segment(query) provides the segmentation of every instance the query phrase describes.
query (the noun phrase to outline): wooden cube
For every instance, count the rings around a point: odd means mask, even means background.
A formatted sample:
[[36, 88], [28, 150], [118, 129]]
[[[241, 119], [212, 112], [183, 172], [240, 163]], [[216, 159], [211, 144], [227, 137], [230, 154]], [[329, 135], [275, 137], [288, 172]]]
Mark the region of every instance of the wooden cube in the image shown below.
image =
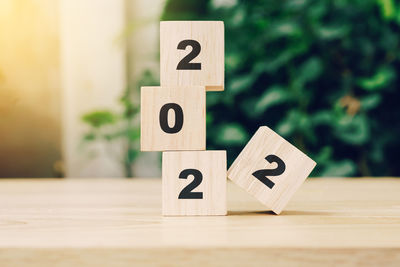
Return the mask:
[[161, 86], [194, 85], [206, 86], [207, 91], [224, 91], [224, 25], [222, 21], [164, 21], [160, 23], [160, 72]]
[[227, 211], [226, 188], [226, 183], [227, 179], [226, 174], [226, 151], [178, 151], [174, 152], [163, 152], [162, 165], [162, 207], [163, 215], [169, 216], [190, 215], [226, 215]]
[[205, 150], [206, 144], [205, 86], [176, 86], [174, 87], [141, 87], [141, 151], [191, 150]]
[[292, 196], [308, 176], [316, 165], [315, 162], [268, 127], [264, 126], [259, 128], [228, 170], [228, 178], [241, 187], [277, 214], [281, 212]]

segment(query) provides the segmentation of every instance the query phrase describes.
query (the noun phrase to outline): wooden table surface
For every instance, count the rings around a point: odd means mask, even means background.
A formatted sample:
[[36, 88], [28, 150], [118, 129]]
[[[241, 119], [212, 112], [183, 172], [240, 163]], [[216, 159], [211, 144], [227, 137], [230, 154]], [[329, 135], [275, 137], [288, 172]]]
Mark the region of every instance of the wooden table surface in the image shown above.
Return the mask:
[[262, 205], [233, 184], [228, 183], [228, 216], [202, 217], [161, 217], [161, 179], [0, 179], [0, 266], [126, 266], [141, 266], [145, 264], [167, 266], [217, 265], [244, 266], [285, 266], [289, 265], [302, 266], [306, 265], [351, 266], [400, 266], [400, 179], [389, 178], [355, 179], [326, 178], [322, 179], [308, 179], [295, 195], [284, 212], [278, 216], [266, 211]]

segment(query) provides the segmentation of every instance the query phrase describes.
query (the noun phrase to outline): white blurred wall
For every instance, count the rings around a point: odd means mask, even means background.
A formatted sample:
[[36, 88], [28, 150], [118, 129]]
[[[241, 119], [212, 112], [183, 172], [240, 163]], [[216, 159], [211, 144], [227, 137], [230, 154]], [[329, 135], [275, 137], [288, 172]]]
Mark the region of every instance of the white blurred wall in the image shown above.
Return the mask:
[[59, 59], [58, 20], [58, 1], [50, 0], [0, 0], [0, 177], [52, 177], [61, 175], [61, 144]]
[[102, 144], [98, 144], [95, 148], [97, 156], [89, 159], [89, 154], [81, 147], [82, 137], [86, 127], [80, 119], [83, 114], [90, 111], [102, 109], [112, 109], [116, 110], [119, 108], [117, 100], [121, 95], [126, 85], [126, 56], [124, 44], [116, 41], [123, 31], [125, 23], [125, 9], [124, 0], [60, 0], [60, 33], [62, 88], [62, 104], [63, 152], [65, 168], [65, 176], [70, 177], [112, 177], [123, 176], [123, 169], [107, 152]]
[[[70, 177], [112, 177], [123, 176], [123, 168], [106, 150], [102, 144], [98, 144], [93, 148], [97, 153], [96, 157], [90, 158], [88, 153], [81, 145], [81, 139], [86, 127], [79, 119], [85, 112], [107, 108], [119, 110], [118, 100], [127, 83], [135, 83], [145, 69], [151, 69], [158, 77], [159, 63], [159, 18], [163, 5], [163, 0], [60, 0], [60, 30], [62, 93], [62, 118], [63, 154], [65, 166], [65, 176]], [[158, 153], [142, 153], [134, 167], [134, 176], [160, 176]], [[123, 152], [114, 147], [117, 153]]]
[[[82, 137], [88, 127], [81, 121], [82, 114], [96, 110], [109, 109], [117, 111], [121, 108], [118, 101], [127, 83], [135, 83], [145, 69], [150, 69], [158, 77], [159, 73], [159, 16], [163, 7], [163, 0], [0, 0], [0, 177], [47, 177], [62, 176], [63, 170], [66, 177], [115, 177], [124, 175], [122, 165], [100, 144], [82, 147]], [[142, 153], [133, 167], [135, 176], [159, 176], [159, 153]], [[123, 147], [116, 144], [112, 149], [118, 154]], [[91, 151], [96, 151], [97, 157], [91, 157]]]

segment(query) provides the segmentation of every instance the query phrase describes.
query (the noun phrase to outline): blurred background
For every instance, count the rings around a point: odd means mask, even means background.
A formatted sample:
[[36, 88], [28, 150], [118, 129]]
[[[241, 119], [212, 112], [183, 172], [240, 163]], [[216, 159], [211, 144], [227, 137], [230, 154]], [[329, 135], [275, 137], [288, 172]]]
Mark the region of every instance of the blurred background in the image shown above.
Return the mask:
[[261, 124], [269, 126], [319, 163], [311, 176], [400, 176], [400, 103], [400, 0], [304, 0], [266, 1], [214, 0], [210, 1], [166, 0], [1, 0], [0, 5], [0, 177], [160, 177], [160, 153], [139, 153], [139, 89], [141, 85], [159, 85], [159, 20], [222, 20], [225, 24], [225, 92], [207, 93], [207, 149], [227, 149], [229, 165]]

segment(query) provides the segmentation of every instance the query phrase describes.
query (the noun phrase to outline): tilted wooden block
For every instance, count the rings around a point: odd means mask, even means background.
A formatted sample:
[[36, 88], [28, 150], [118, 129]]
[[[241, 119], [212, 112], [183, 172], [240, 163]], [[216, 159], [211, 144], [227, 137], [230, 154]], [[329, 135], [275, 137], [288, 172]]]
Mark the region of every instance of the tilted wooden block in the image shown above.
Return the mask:
[[171, 216], [180, 215], [226, 215], [227, 211], [226, 202], [226, 151], [177, 151], [175, 152], [163, 152], [162, 165], [162, 205], [163, 215]]
[[160, 23], [160, 72], [161, 86], [190, 85], [197, 85], [206, 86], [207, 91], [224, 91], [224, 25], [222, 21], [164, 21]]
[[177, 86], [173, 87], [141, 87], [141, 151], [189, 150], [205, 150], [206, 144], [205, 91], [205, 87], [201, 86]]
[[259, 128], [228, 170], [228, 178], [244, 189], [277, 214], [281, 212], [292, 196], [311, 172], [316, 164], [315, 162], [268, 127], [264, 126]]

